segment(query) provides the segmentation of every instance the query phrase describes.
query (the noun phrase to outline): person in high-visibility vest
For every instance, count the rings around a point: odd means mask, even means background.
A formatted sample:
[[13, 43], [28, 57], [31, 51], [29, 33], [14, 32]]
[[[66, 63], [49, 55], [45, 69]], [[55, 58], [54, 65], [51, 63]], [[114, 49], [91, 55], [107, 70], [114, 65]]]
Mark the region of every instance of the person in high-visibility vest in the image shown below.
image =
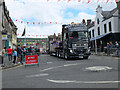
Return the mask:
[[45, 52], [46, 54], [46, 49]]

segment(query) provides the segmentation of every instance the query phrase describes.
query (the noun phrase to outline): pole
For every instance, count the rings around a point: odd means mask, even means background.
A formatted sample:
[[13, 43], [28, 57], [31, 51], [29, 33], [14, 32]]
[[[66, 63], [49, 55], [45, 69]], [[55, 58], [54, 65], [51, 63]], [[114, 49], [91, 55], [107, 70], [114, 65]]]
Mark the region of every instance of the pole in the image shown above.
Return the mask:
[[2, 15], [3, 14], [2, 7], [2, 3], [4, 2], [0, 1], [0, 53], [2, 50], [2, 28], [3, 30], [2, 25], [2, 18], [3, 20]]
[[97, 54], [97, 45], [96, 34], [96, 28], [94, 28], [95, 34], [95, 54]]
[[95, 54], [97, 54], [97, 46], [96, 35], [95, 38]]
[[[25, 36], [25, 44], [27, 45], [26, 37], [26, 33]], [[25, 26], [25, 34], [26, 32], [26, 24]]]

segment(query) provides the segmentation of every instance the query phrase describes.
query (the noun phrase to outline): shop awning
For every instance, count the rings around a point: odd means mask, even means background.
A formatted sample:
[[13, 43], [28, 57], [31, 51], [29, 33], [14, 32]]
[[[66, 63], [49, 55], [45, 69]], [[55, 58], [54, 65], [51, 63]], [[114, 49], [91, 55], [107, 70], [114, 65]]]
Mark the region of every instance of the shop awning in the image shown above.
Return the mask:
[[98, 36], [95, 38], [95, 37], [90, 39], [90, 41], [94, 41], [93, 40], [102, 38], [106, 36], [112, 32], [108, 33]]

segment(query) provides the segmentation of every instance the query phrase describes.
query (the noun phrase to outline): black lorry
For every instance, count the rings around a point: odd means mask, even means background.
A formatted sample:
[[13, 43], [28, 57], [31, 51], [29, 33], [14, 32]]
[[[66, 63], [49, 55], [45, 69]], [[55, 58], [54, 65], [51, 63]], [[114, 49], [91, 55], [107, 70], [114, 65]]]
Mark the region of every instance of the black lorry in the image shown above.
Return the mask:
[[62, 40], [59, 44], [59, 46], [55, 48], [55, 56], [59, 57], [60, 58], [70, 59], [75, 58], [79, 58], [88, 59], [88, 58], [90, 55], [89, 43], [89, 39], [87, 27], [85, 24], [80, 24], [81, 23], [77, 24], [72, 24], [66, 25], [62, 25]]

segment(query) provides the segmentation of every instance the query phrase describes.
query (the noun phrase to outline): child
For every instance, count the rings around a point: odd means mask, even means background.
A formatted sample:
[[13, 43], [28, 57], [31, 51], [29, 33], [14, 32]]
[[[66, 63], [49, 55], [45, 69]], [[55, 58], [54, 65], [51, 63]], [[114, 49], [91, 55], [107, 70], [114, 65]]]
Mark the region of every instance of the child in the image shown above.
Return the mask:
[[15, 49], [13, 53], [14, 57], [13, 65], [14, 63], [15, 65], [17, 54], [17, 50]]

